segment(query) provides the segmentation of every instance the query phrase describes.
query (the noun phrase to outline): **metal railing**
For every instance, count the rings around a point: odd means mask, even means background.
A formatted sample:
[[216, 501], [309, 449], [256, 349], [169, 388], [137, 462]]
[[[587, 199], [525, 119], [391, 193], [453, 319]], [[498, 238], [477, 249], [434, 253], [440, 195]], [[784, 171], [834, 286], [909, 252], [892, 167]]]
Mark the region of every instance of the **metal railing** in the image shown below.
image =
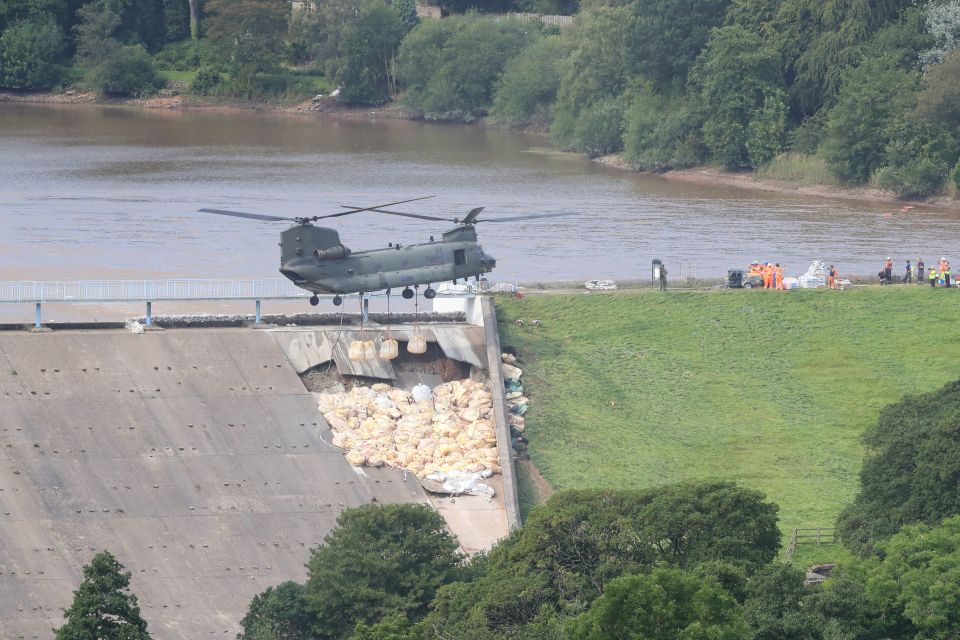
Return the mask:
[[70, 303], [125, 302], [212, 300], [250, 300], [303, 298], [312, 295], [283, 277], [274, 279], [222, 280], [195, 279], [171, 280], [77, 281], [73, 282], [41, 281], [0, 282], [0, 303], [42, 303], [47, 302]]

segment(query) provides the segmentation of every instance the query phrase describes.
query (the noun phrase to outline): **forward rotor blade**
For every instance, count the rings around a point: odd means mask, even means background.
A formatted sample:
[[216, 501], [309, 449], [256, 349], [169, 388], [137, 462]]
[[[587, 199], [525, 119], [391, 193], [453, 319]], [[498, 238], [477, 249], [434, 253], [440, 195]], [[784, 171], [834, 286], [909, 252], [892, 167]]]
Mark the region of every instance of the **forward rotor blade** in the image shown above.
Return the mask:
[[320, 216], [312, 217], [315, 220], [334, 217], [338, 217], [355, 213], [370, 211], [376, 211], [382, 207], [386, 207], [395, 205], [427, 199], [435, 197], [431, 195], [432, 196], [427, 196], [383, 204], [370, 207], [360, 208], [347, 205], [340, 205], [341, 207], [349, 209], [349, 211], [342, 212]]
[[441, 221], [455, 223], [456, 220], [447, 218], [402, 212], [397, 212], [376, 208], [369, 210], [376, 212], [392, 215], [401, 216], [434, 221]]
[[267, 221], [293, 221], [293, 218], [266, 215], [225, 210], [202, 208], [197, 211], [202, 212], [235, 217]]
[[477, 223], [496, 223], [549, 218], [573, 216], [577, 215], [576, 213], [568, 212], [561, 213], [535, 214], [529, 215], [494, 218], [485, 218], [482, 220], [477, 221]]

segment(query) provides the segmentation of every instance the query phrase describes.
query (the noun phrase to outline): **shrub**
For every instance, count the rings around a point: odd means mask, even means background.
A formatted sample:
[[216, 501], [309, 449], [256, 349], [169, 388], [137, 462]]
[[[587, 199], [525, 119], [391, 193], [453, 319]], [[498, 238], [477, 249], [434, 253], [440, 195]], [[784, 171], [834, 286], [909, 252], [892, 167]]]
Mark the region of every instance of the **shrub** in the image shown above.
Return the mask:
[[952, 173], [952, 179], [954, 186], [958, 193], [960, 193], [960, 158], [958, 161]]
[[131, 96], [138, 97], [151, 94], [163, 84], [156, 72], [152, 58], [142, 45], [128, 45], [120, 47], [100, 60], [99, 64], [92, 68], [87, 77], [87, 82], [96, 90], [108, 95]]
[[200, 67], [190, 85], [190, 91], [195, 94], [200, 95], [210, 95], [217, 88], [221, 85], [223, 79], [220, 73], [215, 69], [208, 67]]

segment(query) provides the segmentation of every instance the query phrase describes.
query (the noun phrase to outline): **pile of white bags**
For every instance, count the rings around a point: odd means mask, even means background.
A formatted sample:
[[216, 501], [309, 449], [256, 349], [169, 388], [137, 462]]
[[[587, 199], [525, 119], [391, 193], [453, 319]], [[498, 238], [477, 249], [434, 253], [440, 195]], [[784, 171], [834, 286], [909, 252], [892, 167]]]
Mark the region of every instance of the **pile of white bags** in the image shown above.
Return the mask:
[[497, 473], [501, 471], [493, 420], [492, 395], [482, 383], [467, 379], [442, 384], [431, 391], [427, 387], [415, 388], [416, 395], [384, 384], [354, 387], [350, 392], [321, 394], [318, 407], [333, 431], [332, 445], [346, 450], [346, 459], [353, 465], [386, 466], [411, 472], [422, 478], [437, 472]]

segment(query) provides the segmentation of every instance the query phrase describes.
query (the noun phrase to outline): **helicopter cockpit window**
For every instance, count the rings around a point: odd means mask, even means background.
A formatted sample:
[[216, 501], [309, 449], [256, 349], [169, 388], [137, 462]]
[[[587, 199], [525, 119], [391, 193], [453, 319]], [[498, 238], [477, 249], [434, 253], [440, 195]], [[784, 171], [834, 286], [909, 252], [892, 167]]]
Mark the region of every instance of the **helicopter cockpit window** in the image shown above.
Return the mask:
[[454, 251], [454, 261], [455, 265], [462, 265], [466, 264], [465, 251], [464, 249], [458, 249]]

